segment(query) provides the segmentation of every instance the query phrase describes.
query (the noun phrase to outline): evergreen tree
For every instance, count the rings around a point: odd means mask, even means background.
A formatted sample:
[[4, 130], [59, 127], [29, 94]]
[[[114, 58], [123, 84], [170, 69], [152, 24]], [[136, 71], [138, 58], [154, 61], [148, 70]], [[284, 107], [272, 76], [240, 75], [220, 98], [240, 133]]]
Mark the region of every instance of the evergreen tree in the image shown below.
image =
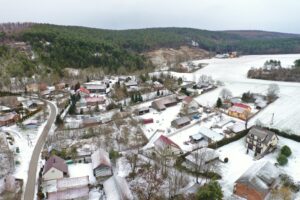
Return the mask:
[[196, 199], [199, 200], [222, 200], [223, 196], [223, 193], [220, 184], [216, 181], [212, 181], [210, 182], [199, 188], [199, 189], [196, 194]]
[[221, 108], [222, 106], [222, 102], [221, 98], [218, 98], [217, 101], [216, 106], [217, 108]]
[[80, 83], [78, 81], [75, 85], [74, 91], [76, 92], [80, 87]]

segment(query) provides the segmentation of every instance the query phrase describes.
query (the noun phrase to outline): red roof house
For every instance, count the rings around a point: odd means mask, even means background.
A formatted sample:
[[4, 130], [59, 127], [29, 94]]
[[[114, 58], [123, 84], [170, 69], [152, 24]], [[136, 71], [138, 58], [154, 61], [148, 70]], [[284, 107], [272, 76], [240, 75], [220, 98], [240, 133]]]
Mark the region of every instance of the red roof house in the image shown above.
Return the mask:
[[251, 107], [247, 105], [240, 103], [234, 103], [233, 106], [240, 107], [241, 108], [248, 109], [250, 112], [251, 108]]
[[89, 95], [90, 93], [91, 92], [87, 89], [83, 87], [81, 87], [75, 92], [79, 93], [78, 92], [81, 94]]
[[155, 149], [159, 151], [160, 153], [160, 151], [169, 150], [172, 155], [176, 153], [180, 153], [181, 151], [180, 147], [174, 142], [169, 138], [163, 135], [161, 135], [154, 143]]

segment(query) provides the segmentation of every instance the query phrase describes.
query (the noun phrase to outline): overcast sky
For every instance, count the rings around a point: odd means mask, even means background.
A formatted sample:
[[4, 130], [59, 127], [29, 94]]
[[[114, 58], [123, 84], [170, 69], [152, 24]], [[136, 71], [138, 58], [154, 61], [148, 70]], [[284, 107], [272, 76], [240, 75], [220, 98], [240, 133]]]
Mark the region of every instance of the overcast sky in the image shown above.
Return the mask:
[[300, 0], [0, 0], [0, 22], [38, 22], [67, 25], [75, 25], [102, 28], [115, 29], [124, 29], [154, 27], [188, 27], [212, 30], [264, 30], [296, 33], [300, 33]]

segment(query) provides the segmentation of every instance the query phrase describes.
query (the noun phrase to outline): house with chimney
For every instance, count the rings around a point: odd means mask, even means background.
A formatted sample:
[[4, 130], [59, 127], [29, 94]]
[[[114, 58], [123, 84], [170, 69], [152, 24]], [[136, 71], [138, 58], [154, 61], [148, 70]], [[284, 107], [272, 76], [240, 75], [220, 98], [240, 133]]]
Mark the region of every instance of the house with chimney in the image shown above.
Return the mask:
[[42, 175], [44, 181], [60, 179], [68, 176], [68, 167], [66, 163], [65, 164], [65, 160], [55, 155], [53, 155], [47, 160], [44, 166], [43, 175], [43, 177]]
[[251, 128], [246, 137], [246, 141], [247, 153], [250, 149], [251, 150], [253, 151], [255, 156], [262, 156], [272, 151], [276, 148], [278, 141], [278, 136], [273, 132], [263, 128], [256, 126], [255, 126]]

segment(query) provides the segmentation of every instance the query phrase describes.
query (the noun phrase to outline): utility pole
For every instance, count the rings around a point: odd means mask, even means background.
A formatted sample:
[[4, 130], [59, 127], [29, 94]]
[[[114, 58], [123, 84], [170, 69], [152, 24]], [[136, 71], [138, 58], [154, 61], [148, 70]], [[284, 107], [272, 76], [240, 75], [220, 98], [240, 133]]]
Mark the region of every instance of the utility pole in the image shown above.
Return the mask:
[[270, 125], [273, 125], [274, 121], [274, 114], [273, 112]]

